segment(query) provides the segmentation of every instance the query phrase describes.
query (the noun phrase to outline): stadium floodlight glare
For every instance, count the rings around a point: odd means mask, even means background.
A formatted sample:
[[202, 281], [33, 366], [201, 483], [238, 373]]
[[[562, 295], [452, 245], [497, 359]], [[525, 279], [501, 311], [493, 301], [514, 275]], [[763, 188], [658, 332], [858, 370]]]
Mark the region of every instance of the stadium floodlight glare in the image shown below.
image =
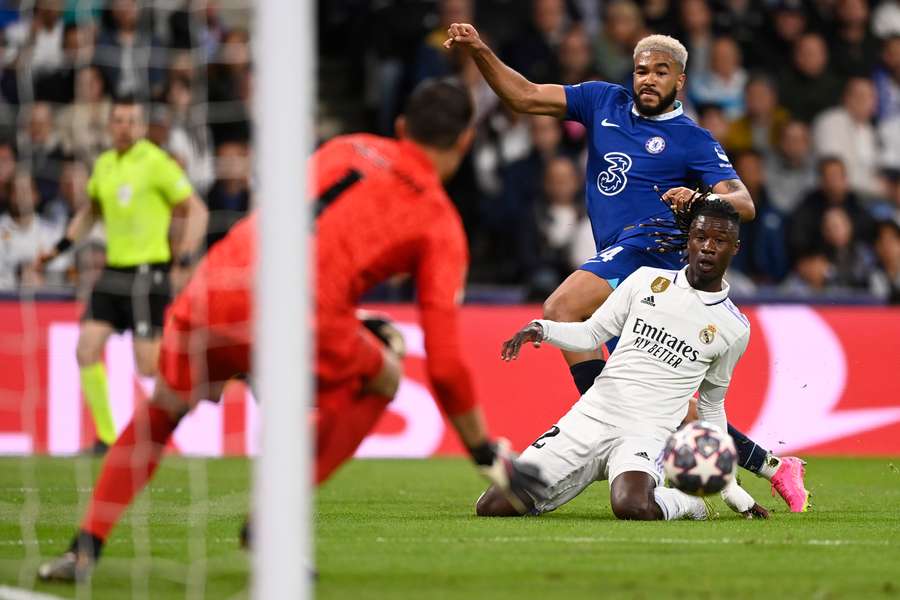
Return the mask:
[[312, 446], [306, 418], [311, 399], [310, 338], [307, 334], [309, 265], [307, 245], [306, 161], [311, 147], [314, 49], [313, 7], [311, 0], [258, 0], [253, 40], [256, 66], [255, 135], [259, 241], [254, 369], [256, 390], [262, 408], [261, 453], [254, 472], [253, 512], [254, 516], [253, 598], [310, 598], [309, 570], [301, 566], [313, 564], [310, 525], [310, 450]]

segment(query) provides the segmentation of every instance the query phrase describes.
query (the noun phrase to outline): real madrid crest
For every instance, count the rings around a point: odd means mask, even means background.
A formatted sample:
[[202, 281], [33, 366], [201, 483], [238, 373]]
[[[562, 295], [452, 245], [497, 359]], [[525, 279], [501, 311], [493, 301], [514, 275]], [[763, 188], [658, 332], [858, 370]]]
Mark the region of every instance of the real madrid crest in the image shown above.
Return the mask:
[[710, 324], [699, 332], [699, 337], [700, 341], [707, 345], [712, 343], [714, 341], [717, 330], [716, 325]]
[[645, 144], [645, 148], [649, 154], [658, 154], [662, 152], [666, 147], [666, 143], [664, 138], [660, 136], [656, 136], [649, 138]]
[[667, 289], [670, 284], [670, 280], [664, 277], [656, 277], [651, 284], [651, 291], [655, 293], [662, 293]]

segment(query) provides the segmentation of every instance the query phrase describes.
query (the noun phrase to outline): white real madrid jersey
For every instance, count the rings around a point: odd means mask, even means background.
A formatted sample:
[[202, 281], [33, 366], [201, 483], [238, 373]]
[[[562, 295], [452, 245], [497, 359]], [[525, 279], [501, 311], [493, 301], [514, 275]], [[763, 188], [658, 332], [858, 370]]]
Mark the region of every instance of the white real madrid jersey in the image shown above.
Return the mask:
[[675, 430], [685, 416], [689, 400], [702, 385], [726, 388], [730, 382], [735, 365], [747, 347], [750, 334], [749, 321], [728, 298], [729, 285], [724, 280], [722, 292], [705, 292], [692, 288], [687, 280], [686, 268], [678, 271], [641, 267], [619, 285], [595, 313], [584, 323], [562, 323], [540, 319], [545, 340], [566, 350], [583, 351], [597, 350], [610, 338], [619, 336], [620, 340], [601, 374], [581, 399], [582, 410], [600, 421], [633, 430]]

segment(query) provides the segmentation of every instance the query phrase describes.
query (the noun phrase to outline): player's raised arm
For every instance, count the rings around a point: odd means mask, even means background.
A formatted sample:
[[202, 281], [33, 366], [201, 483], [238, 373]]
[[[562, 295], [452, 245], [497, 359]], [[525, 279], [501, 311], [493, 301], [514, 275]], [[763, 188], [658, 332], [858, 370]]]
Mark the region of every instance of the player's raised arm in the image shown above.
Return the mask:
[[447, 48], [458, 45], [466, 49], [487, 82], [497, 95], [515, 112], [546, 115], [562, 118], [566, 115], [566, 96], [563, 86], [554, 84], [535, 84], [502, 62], [490, 48], [483, 42], [474, 26], [466, 23], [453, 23], [448, 30], [448, 38], [443, 45]]

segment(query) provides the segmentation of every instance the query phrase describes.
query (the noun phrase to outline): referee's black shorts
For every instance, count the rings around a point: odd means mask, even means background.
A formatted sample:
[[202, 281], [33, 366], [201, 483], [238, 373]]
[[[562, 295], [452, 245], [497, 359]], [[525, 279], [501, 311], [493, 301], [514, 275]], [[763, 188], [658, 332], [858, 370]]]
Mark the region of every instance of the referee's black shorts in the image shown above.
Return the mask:
[[82, 320], [94, 320], [109, 323], [118, 333], [131, 329], [136, 338], [154, 338], [161, 334], [164, 321], [164, 312], [171, 298], [171, 291], [168, 273], [169, 263], [147, 264], [123, 268], [106, 266], [94, 286]]

